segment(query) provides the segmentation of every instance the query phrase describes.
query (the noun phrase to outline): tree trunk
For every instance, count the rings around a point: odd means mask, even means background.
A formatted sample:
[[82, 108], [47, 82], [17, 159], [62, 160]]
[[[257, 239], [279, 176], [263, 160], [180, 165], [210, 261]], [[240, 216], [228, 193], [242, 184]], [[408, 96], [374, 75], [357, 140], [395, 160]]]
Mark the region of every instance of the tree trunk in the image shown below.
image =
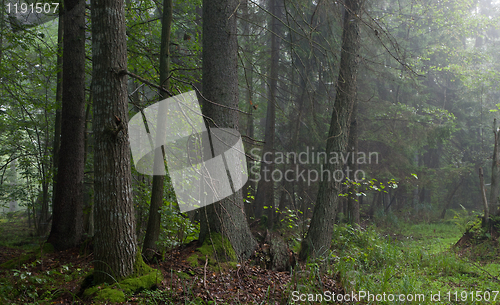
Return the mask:
[[267, 222], [268, 228], [272, 229], [274, 222], [274, 215], [276, 210], [274, 196], [274, 184], [272, 176], [274, 168], [274, 152], [275, 130], [275, 110], [278, 80], [279, 56], [280, 42], [279, 31], [280, 33], [281, 5], [280, 0], [270, 0], [271, 26], [271, 48], [270, 71], [267, 111], [265, 127], [265, 141], [262, 153], [260, 179], [258, 183], [255, 201], [255, 209], [254, 213], [256, 218], [260, 218], [264, 206], [267, 206]]
[[64, 4], [64, 25], [63, 76], [62, 115], [61, 130], [61, 141], [56, 190], [54, 202], [52, 228], [48, 240], [57, 250], [63, 250], [78, 245], [82, 239], [83, 231], [83, 188], [84, 166], [84, 124], [85, 88], [85, 0], [67, 0]]
[[93, 0], [91, 4], [92, 40], [92, 56], [93, 74], [92, 93], [94, 104], [94, 119], [93, 130], [95, 135], [94, 166], [95, 211], [94, 278], [95, 283], [108, 282], [115, 282], [132, 274], [137, 257], [137, 245], [131, 183], [131, 165], [129, 141], [127, 132], [128, 124], [128, 106], [127, 77], [123, 71], [127, 69], [127, 55], [125, 13], [123, 0]]
[[[10, 184], [13, 189], [16, 187], [17, 183], [17, 160], [15, 159], [11, 162], [10, 166], [11, 174], [10, 180], [11, 178]], [[12, 196], [11, 200], [9, 203], [9, 212], [16, 212], [18, 207], [17, 202], [17, 198], [16, 200], [15, 196]]]
[[484, 179], [483, 170], [480, 166], [479, 171], [480, 187], [482, 200], [483, 202], [484, 211], [483, 226], [487, 226], [489, 221], [489, 215], [490, 215], [489, 211], [489, 207], [487, 199], [486, 192], [484, 184]]
[[[94, 192], [93, 185], [93, 173], [89, 173], [90, 177], [84, 175], [84, 229], [88, 237], [94, 237], [94, 203], [93, 196]], [[87, 105], [85, 117], [85, 128], [84, 133], [85, 137], [84, 142], [84, 146], [85, 150], [84, 155], [84, 163], [86, 166], [87, 162], [89, 153], [89, 139], [92, 133], [89, 129], [89, 123], [91, 120], [91, 104], [92, 98], [90, 97]]]
[[[203, 100], [203, 113], [207, 116], [210, 127], [218, 127], [238, 129], [238, 112], [228, 108], [218, 106], [208, 101], [233, 108], [238, 108], [237, 40], [236, 21], [235, 12], [239, 2], [235, 0], [203, 0], [203, 95], [208, 100]], [[232, 195], [218, 202], [205, 207], [200, 210], [201, 218], [200, 243], [211, 234], [215, 232], [220, 233], [229, 239], [239, 260], [244, 260], [253, 254], [256, 243], [251, 233], [244, 212], [242, 195], [240, 190]]]
[[59, 160], [60, 141], [61, 131], [61, 114], [62, 96], [63, 62], [62, 63], [63, 57], [62, 55], [63, 49], [64, 15], [64, 9], [60, 7], [59, 12], [58, 28], [57, 59], [57, 73], [56, 80], [57, 78], [56, 95], [56, 111], [54, 132], [53, 149], [53, 166], [52, 170], [53, 174], [52, 199], [52, 207], [54, 207], [56, 189], [57, 181], [57, 172]]
[[[253, 103], [253, 60], [252, 51], [254, 51], [254, 43], [250, 34], [250, 30], [249, 21], [243, 21], [242, 30], [243, 37], [246, 39], [245, 44], [245, 50], [250, 53], [246, 57], [244, 72], [246, 83], [246, 101], [248, 104], [248, 113], [246, 123], [246, 134], [249, 138], [246, 146], [245, 147], [247, 152], [251, 152], [255, 144], [253, 140], [254, 138], [254, 120], [253, 111], [255, 106]], [[247, 167], [249, 170], [249, 178], [244, 188], [244, 197], [255, 199], [256, 191], [255, 175], [251, 169], [254, 163], [253, 156], [251, 157], [247, 154]], [[255, 200], [245, 201], [245, 212], [247, 217], [254, 216], [254, 213], [252, 204], [255, 204]], [[246, 0], [243, 5], [243, 19], [248, 20], [251, 14], [249, 7], [249, 0]]]
[[[360, 226], [360, 208], [358, 199], [360, 198], [356, 196], [357, 190], [357, 186], [353, 184], [349, 188], [349, 195], [347, 205], [348, 209], [348, 218], [352, 226]], [[349, 141], [348, 148], [352, 155], [357, 156], [358, 150], [358, 141], [357, 118], [357, 101], [354, 101], [353, 110], [352, 110], [350, 126], [349, 133]], [[349, 177], [352, 181], [356, 180], [355, 174], [358, 169], [358, 165], [355, 158], [349, 158], [349, 162], [348, 165], [350, 170], [352, 170], [353, 176]]]
[[[342, 45], [339, 75], [337, 83], [336, 97], [329, 131], [326, 149], [327, 155], [331, 152], [345, 153], [348, 142], [348, 131], [353, 102], [356, 98], [357, 86], [356, 78], [358, 63], [358, 54], [360, 41], [359, 34], [359, 24], [362, 0], [346, 0], [345, 5], [345, 10], [343, 22]], [[335, 171], [343, 169], [343, 164], [332, 164], [328, 162], [320, 184], [316, 203], [307, 236], [302, 242], [300, 257], [304, 261], [308, 256], [318, 257], [327, 254], [330, 247], [336, 208], [340, 186], [332, 176]]]
[[496, 119], [494, 119], [494, 126], [493, 130], [494, 136], [494, 149], [492, 161], [491, 185], [490, 197], [489, 198], [491, 214], [496, 216], [497, 212], [498, 202], [498, 198], [500, 190], [500, 169], [499, 165], [500, 159], [500, 152], [498, 147], [500, 134], [498, 130], [497, 131], [497, 126]]
[[[161, 218], [160, 209], [163, 203], [163, 196], [165, 175], [153, 175], [153, 182], [148, 223], [143, 248], [143, 253], [146, 260], [151, 260], [157, 249], [156, 243], [159, 239]], [[171, 25], [172, 19], [173, 4], [172, 0], [163, 0], [162, 27], [162, 31], [160, 51], [160, 86], [169, 89], [169, 84], [168, 76], [170, 69], [169, 46]], [[159, 117], [158, 120], [156, 136], [157, 138], [157, 144], [163, 138], [166, 132], [166, 117]], [[154, 163], [154, 168], [160, 168], [164, 163], [164, 155], [161, 147], [155, 150]], [[160, 99], [162, 100], [168, 97], [166, 91], [160, 90]]]

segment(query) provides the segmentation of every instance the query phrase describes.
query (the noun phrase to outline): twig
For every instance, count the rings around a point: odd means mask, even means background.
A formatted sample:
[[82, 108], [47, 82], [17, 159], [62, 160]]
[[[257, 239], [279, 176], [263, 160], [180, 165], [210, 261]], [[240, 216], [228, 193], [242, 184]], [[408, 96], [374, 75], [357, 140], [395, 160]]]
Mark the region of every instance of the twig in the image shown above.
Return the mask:
[[206, 261], [204, 267], [204, 288], [207, 289], [206, 278], [207, 278], [206, 275], [208, 260], [208, 255], [206, 255]]
[[241, 110], [240, 109], [231, 107], [214, 102], [204, 97], [200, 90], [191, 82], [189, 82], [173, 77], [172, 78], [172, 79], [180, 82], [186, 84], [190, 85], [196, 90], [200, 97], [201, 97], [206, 101], [210, 103], [220, 107], [229, 109], [246, 115], [251, 115], [251, 114]]
[[130, 76], [152, 87], [165, 92], [170, 96], [174, 96], [174, 94], [167, 89], [165, 87], [156, 85], [145, 79], [129, 71], [124, 69], [120, 70], [116, 69], [112, 69], [113, 71], [114, 72], [118, 74], [125, 74]]

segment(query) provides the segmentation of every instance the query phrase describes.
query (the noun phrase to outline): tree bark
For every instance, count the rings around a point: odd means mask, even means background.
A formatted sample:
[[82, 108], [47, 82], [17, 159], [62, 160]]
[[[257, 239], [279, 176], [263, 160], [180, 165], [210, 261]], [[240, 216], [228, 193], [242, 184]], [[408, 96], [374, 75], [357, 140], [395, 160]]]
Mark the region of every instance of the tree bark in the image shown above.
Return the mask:
[[[357, 155], [358, 151], [358, 141], [357, 118], [357, 101], [354, 101], [353, 110], [352, 110], [350, 126], [349, 133], [349, 140], [348, 148], [355, 157], [353, 158], [349, 158], [349, 162], [348, 165], [353, 174], [353, 177], [348, 177], [353, 181], [357, 180], [354, 175], [358, 169], [358, 165], [355, 159]], [[352, 226], [360, 226], [360, 207], [358, 199], [356, 195], [358, 187], [352, 183], [349, 188], [349, 196], [347, 200], [347, 204], [348, 218]]]
[[494, 215], [497, 215], [498, 199], [500, 191], [500, 169], [499, 165], [500, 159], [500, 153], [498, 145], [499, 145], [500, 134], [498, 130], [497, 131], [497, 126], [496, 119], [494, 119], [494, 125], [493, 129], [494, 137], [494, 148], [492, 162], [491, 185], [490, 197], [489, 198], [491, 214]]
[[53, 149], [53, 166], [52, 170], [53, 174], [53, 182], [52, 191], [53, 191], [52, 204], [53, 208], [54, 206], [56, 189], [57, 181], [57, 172], [59, 160], [60, 141], [61, 133], [61, 110], [60, 108], [62, 104], [62, 89], [63, 70], [62, 72], [63, 64], [63, 58], [62, 54], [63, 50], [63, 42], [64, 22], [63, 17], [64, 9], [62, 6], [59, 10], [58, 30], [57, 57], [57, 73], [56, 80], [57, 78], [56, 95], [56, 111], [54, 132]]
[[[161, 218], [160, 209], [163, 203], [163, 199], [165, 175], [153, 175], [153, 182], [148, 223], [143, 248], [143, 253], [146, 260], [151, 260], [157, 249], [156, 243], [159, 239]], [[163, 0], [162, 25], [162, 31], [160, 51], [160, 86], [169, 89], [169, 83], [168, 76], [170, 69], [170, 60], [169, 49], [170, 33], [172, 18], [173, 4], [172, 0]], [[159, 141], [163, 137], [166, 131], [166, 118], [158, 118], [158, 126], [156, 136]], [[164, 162], [164, 155], [161, 147], [155, 150], [154, 163], [154, 168], [161, 167]], [[168, 97], [166, 91], [160, 90], [160, 99], [162, 100]]]
[[[242, 27], [243, 36], [245, 39], [245, 50], [250, 54], [247, 54], [244, 68], [244, 72], [246, 83], [246, 97], [247, 107], [246, 134], [249, 138], [245, 146], [247, 152], [252, 151], [255, 144], [253, 140], [254, 138], [254, 120], [253, 111], [255, 106], [253, 103], [254, 96], [253, 79], [253, 56], [251, 55], [254, 50], [254, 42], [250, 33], [250, 25], [248, 20], [252, 14], [249, 8], [249, 0], [245, 0], [242, 7], [244, 21]], [[243, 196], [249, 198], [253, 198], [250, 205], [250, 200], [245, 202], [245, 211], [247, 218], [254, 216], [253, 204], [255, 203], [256, 187], [254, 172], [250, 170], [254, 163], [253, 156], [251, 157], [247, 154], [247, 167], [249, 170], [249, 178], [244, 188], [244, 192]]]
[[268, 228], [272, 229], [274, 222], [274, 215], [276, 210], [274, 196], [274, 184], [272, 176], [274, 168], [274, 152], [275, 130], [275, 110], [278, 80], [279, 59], [280, 39], [279, 34], [280, 32], [281, 4], [279, 0], [270, 0], [271, 24], [271, 48], [270, 71], [267, 111], [265, 127], [265, 141], [262, 153], [260, 179], [258, 183], [255, 201], [255, 209], [254, 213], [256, 218], [260, 218], [264, 206], [267, 206], [267, 222]]
[[[327, 141], [326, 153], [334, 152], [345, 153], [348, 142], [348, 131], [352, 106], [356, 98], [357, 86], [357, 78], [358, 56], [360, 40], [358, 23], [360, 18], [362, 0], [346, 0], [345, 5], [345, 10], [343, 22], [342, 45], [339, 75], [337, 83], [336, 97]], [[335, 171], [343, 169], [343, 164], [332, 163], [328, 162], [325, 167], [330, 173], [324, 171], [320, 184], [316, 203], [307, 236], [302, 242], [299, 258], [304, 260], [309, 256], [318, 257], [327, 254], [330, 247], [336, 208], [338, 201], [338, 194], [340, 190], [340, 185], [332, 176]]]
[[[238, 129], [238, 113], [234, 110], [216, 105], [208, 101], [234, 108], [238, 107], [237, 41], [235, 12], [239, 2], [235, 0], [203, 0], [203, 95], [208, 100], [203, 100], [202, 111], [208, 118], [209, 127], [217, 127]], [[245, 260], [253, 253], [256, 243], [250, 231], [244, 212], [241, 190], [218, 202], [205, 207], [200, 210], [201, 218], [200, 243], [212, 233], [217, 232], [228, 238], [232, 245], [239, 260]]]
[[63, 58], [63, 82], [62, 105], [61, 141], [56, 190], [54, 201], [52, 226], [48, 241], [58, 250], [62, 250], [79, 245], [83, 235], [83, 188], [84, 166], [84, 130], [85, 82], [85, 0], [68, 0], [64, 2], [65, 11], [63, 16], [64, 22], [63, 39], [64, 43]]
[[484, 183], [484, 179], [483, 170], [480, 166], [479, 171], [480, 187], [482, 200], [483, 202], [484, 211], [483, 226], [487, 226], [489, 221], [489, 215], [490, 215], [489, 211], [489, 207], [487, 199], [485, 187]]
[[127, 68], [127, 54], [125, 13], [123, 0], [93, 0], [91, 4], [92, 40], [92, 56], [93, 74], [92, 93], [94, 104], [94, 127], [95, 141], [94, 164], [95, 211], [94, 279], [96, 283], [117, 281], [132, 274], [137, 256], [137, 245], [131, 183], [131, 164], [128, 131], [128, 105], [127, 78], [124, 72]]

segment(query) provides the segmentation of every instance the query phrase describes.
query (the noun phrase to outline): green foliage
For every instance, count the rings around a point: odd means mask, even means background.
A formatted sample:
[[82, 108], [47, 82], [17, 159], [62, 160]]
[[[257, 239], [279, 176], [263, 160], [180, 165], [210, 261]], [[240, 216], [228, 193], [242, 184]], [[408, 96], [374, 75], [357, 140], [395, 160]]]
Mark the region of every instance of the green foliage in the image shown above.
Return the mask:
[[457, 226], [460, 231], [460, 232], [465, 233], [471, 230], [474, 226], [474, 220], [478, 218], [479, 215], [480, 214], [474, 211], [468, 212], [461, 204], [461, 209], [457, 211], [458, 210], [450, 210], [453, 214], [453, 223]]
[[380, 238], [377, 232], [372, 227], [365, 230], [358, 230], [349, 225], [335, 225], [332, 241], [332, 254], [331, 259], [340, 266], [345, 267], [360, 268], [366, 270], [376, 269], [386, 265], [395, 264], [399, 258], [399, 253], [392, 244], [387, 242]]
[[[428, 295], [429, 291], [454, 292], [460, 293], [474, 285], [475, 290], [488, 291], [500, 289], [500, 283], [491, 281], [491, 274], [496, 275], [500, 270], [496, 262], [482, 267], [460, 255], [455, 254], [449, 246], [456, 242], [461, 235], [451, 223], [428, 224], [407, 225], [401, 226], [401, 233], [406, 235], [392, 233], [386, 234], [381, 234], [373, 227], [366, 230], [356, 230], [349, 226], [334, 226], [335, 234], [332, 243], [332, 251], [328, 261], [333, 273], [338, 273], [344, 288], [348, 291], [369, 291], [373, 294], [383, 293], [390, 294], [415, 294], [422, 293], [426, 294], [425, 301], [419, 304], [433, 304]], [[485, 246], [481, 251], [491, 253], [496, 251]], [[394, 304], [390, 302], [377, 302], [377, 304]]]
[[20, 302], [24, 304], [44, 304], [59, 297], [61, 293], [69, 292], [65, 289], [61, 289], [65, 282], [73, 281], [82, 277], [86, 270], [79, 268], [75, 268], [70, 264], [68, 264], [40, 272], [36, 272], [28, 271], [43, 264], [42, 260], [36, 260], [30, 263], [20, 266], [20, 268], [10, 270], [9, 275], [0, 280], [0, 301], [11, 304]]
[[191, 222], [189, 218], [179, 212], [173, 202], [167, 201], [165, 200], [161, 210], [161, 230], [158, 245], [161, 249], [169, 250], [181, 245], [197, 239], [199, 234], [199, 224]]

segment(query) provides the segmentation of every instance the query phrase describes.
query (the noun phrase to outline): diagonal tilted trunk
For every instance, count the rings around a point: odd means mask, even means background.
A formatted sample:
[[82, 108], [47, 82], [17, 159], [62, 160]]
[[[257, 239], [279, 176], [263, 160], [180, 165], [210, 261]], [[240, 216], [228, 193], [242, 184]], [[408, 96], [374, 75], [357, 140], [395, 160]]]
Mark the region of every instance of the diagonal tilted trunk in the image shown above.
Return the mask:
[[[357, 59], [360, 41], [358, 24], [360, 19], [362, 0], [346, 0], [345, 5], [345, 12], [343, 20], [342, 48], [336, 94], [327, 142], [326, 153], [335, 152], [345, 152], [348, 144], [350, 117], [357, 90], [357, 83], [356, 79], [358, 63]], [[343, 164], [327, 163], [319, 188], [318, 194], [311, 221], [306, 237], [302, 242], [299, 258], [303, 260], [310, 256], [317, 257], [325, 255], [330, 248], [334, 221], [340, 187], [340, 183], [335, 181], [333, 175], [336, 170], [343, 171]]]

